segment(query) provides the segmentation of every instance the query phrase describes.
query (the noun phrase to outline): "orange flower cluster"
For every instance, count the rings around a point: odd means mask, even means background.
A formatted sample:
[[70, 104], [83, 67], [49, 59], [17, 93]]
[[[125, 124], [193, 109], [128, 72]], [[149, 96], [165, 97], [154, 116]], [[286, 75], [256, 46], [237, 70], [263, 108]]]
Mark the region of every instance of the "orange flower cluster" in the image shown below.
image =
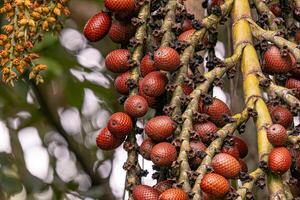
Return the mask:
[[40, 72], [48, 68], [47, 66], [42, 64], [38, 64], [33, 61], [40, 56], [32, 51], [35, 44], [43, 39], [44, 34], [47, 32], [59, 32], [62, 28], [62, 22], [63, 16], [67, 16], [71, 13], [66, 6], [67, 0], [47, 0], [43, 1], [35, 0], [4, 0], [3, 6], [0, 10], [0, 14], [6, 14], [7, 23], [2, 28], [5, 34], [0, 34], [0, 63], [2, 78], [3, 81], [12, 85], [17, 78], [28, 72], [29, 76], [28, 79], [34, 79], [37, 84], [42, 83], [43, 79]]

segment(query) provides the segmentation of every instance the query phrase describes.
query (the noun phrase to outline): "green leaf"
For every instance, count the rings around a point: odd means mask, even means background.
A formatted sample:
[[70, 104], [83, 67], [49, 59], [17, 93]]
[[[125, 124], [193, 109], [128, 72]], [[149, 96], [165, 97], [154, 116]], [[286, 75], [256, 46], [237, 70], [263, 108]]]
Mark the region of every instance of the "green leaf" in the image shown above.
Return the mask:
[[23, 187], [21, 183], [20, 183], [18, 179], [12, 177], [4, 176], [2, 175], [0, 178], [0, 185], [3, 190], [10, 195], [16, 194], [20, 192], [21, 192], [21, 191]]

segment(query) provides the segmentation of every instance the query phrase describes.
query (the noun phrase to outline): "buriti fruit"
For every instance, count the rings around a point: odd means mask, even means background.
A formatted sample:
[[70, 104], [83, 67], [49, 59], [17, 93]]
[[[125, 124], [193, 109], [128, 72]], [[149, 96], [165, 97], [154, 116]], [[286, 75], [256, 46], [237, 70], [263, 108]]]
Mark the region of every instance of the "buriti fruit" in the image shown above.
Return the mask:
[[234, 145], [235, 146], [226, 146], [222, 147], [221, 151], [222, 153], [226, 153], [236, 158], [237, 159], [241, 158], [240, 157], [240, 155], [238, 147]]
[[175, 146], [171, 144], [166, 142], [162, 142], [157, 144], [152, 148], [150, 156], [153, 163], [158, 166], [161, 167], [170, 167], [175, 159], [176, 161], [177, 154]]
[[190, 29], [192, 30], [188, 30], [180, 34], [178, 38], [179, 41], [187, 42], [195, 32], [197, 30], [195, 29]]
[[111, 24], [111, 19], [110, 15], [105, 12], [100, 12], [90, 18], [87, 22], [84, 28], [83, 33], [84, 31], [84, 36], [91, 42], [96, 42], [102, 39], [108, 32], [110, 28]]
[[133, 117], [138, 118], [143, 116], [147, 113], [148, 109], [148, 104], [144, 97], [143, 97], [139, 95], [133, 95], [129, 97], [128, 97], [125, 102], [124, 105], [124, 109], [126, 113]]
[[285, 128], [289, 128], [292, 125], [293, 121], [293, 116], [291, 112], [286, 108], [282, 106], [277, 106], [272, 110], [271, 115], [273, 122], [274, 123], [279, 124], [285, 127]]
[[152, 140], [157, 141], [163, 141], [165, 140], [172, 135], [175, 129], [174, 123], [172, 119], [168, 116], [158, 116], [156, 117], [151, 119], [146, 123], [145, 128], [145, 132], [149, 138], [150, 137]]
[[121, 145], [125, 138], [120, 138], [115, 136], [109, 131], [107, 127], [106, 127], [101, 130], [96, 139], [97, 146], [101, 149], [104, 150], [112, 150], [116, 148]]
[[124, 94], [124, 95], [129, 94], [129, 90], [130, 90], [127, 84], [127, 82], [130, 78], [130, 72], [128, 71], [126, 72], [125, 72], [117, 76], [114, 83], [115, 88], [119, 93]]
[[290, 153], [288, 149], [284, 147], [277, 147], [273, 149], [272, 150], [269, 155], [268, 160], [268, 165], [271, 171], [276, 172], [274, 173], [282, 174], [288, 171], [291, 166], [292, 162], [292, 158]]
[[122, 138], [126, 137], [131, 131], [133, 127], [133, 123], [130, 116], [127, 114], [122, 112], [119, 112], [115, 113], [109, 118], [107, 127], [108, 129], [114, 136]]
[[161, 193], [162, 193], [167, 190], [171, 188], [172, 188], [174, 181], [170, 180], [166, 180], [158, 182], [156, 185], [152, 186]]
[[168, 80], [166, 76], [162, 73], [158, 71], [155, 71], [150, 73], [145, 76], [141, 83], [141, 88], [146, 95], [149, 96], [153, 97], [157, 97], [161, 95], [165, 92], [165, 88], [167, 84]]
[[152, 148], [156, 145], [155, 144], [150, 138], [148, 138], [144, 140], [140, 146], [139, 151], [143, 158], [145, 158], [147, 160], [151, 160], [150, 156]]
[[133, 199], [136, 200], [157, 200], [159, 196], [159, 192], [155, 189], [149, 186], [145, 185], [138, 185], [134, 187], [132, 191]]
[[214, 172], [223, 176], [226, 178], [232, 179], [236, 178], [239, 174], [241, 170], [241, 167], [239, 162], [237, 159], [230, 155], [225, 153], [220, 153], [216, 155], [213, 157], [211, 164], [214, 170]]
[[182, 189], [176, 188], [171, 188], [165, 191], [159, 196], [159, 200], [189, 200], [189, 198], [186, 192], [185, 193]]
[[205, 121], [207, 122], [201, 122], [194, 124], [193, 128], [199, 136], [201, 140], [202, 141], [206, 143], [211, 142], [212, 138], [213, 138], [213, 134], [217, 132], [218, 129], [216, 125], [213, 123], [209, 121]]
[[108, 33], [109, 38], [113, 41], [113, 42], [122, 44], [126, 44], [129, 42], [130, 38], [134, 36], [135, 30], [135, 29], [132, 24], [128, 23], [118, 22], [120, 21], [116, 21], [114, 22], [113, 22]]
[[283, 146], [287, 143], [288, 139], [288, 137], [286, 129], [282, 125], [278, 124], [274, 124], [268, 128], [267, 133], [267, 137], [270, 143], [274, 145], [275, 146]]
[[159, 70], [157, 68], [154, 64], [154, 60], [152, 60], [150, 54], [148, 54], [144, 56], [141, 61], [140, 66], [140, 72], [143, 77], [144, 77], [151, 72]]
[[244, 140], [236, 136], [231, 137], [233, 138], [234, 146], [236, 146], [238, 148], [239, 152], [239, 154], [240, 158], [245, 158], [247, 156], [248, 152], [248, 146]]
[[205, 175], [204, 176], [200, 184], [201, 190], [206, 193], [210, 196], [217, 197], [222, 197], [226, 195], [226, 193], [228, 193], [230, 189], [229, 182], [222, 176], [218, 174], [214, 173], [209, 173]]
[[105, 63], [108, 70], [112, 72], [119, 73], [125, 72], [129, 70], [129, 65], [130, 51], [126, 49], [118, 49], [109, 53], [106, 57]]
[[275, 3], [271, 5], [270, 8], [271, 12], [277, 17], [280, 17], [282, 13], [282, 11], [280, 5], [281, 4]]
[[180, 56], [175, 49], [168, 47], [162, 47], [155, 51], [154, 56], [154, 64], [158, 69], [166, 71], [175, 71], [180, 65]]
[[110, 10], [114, 12], [129, 12], [134, 10], [135, 6], [135, 0], [105, 0], [105, 7]]
[[189, 158], [189, 162], [191, 166], [191, 168], [195, 169], [199, 167], [202, 161], [202, 160], [199, 155], [203, 152], [205, 152], [206, 147], [205, 144], [200, 141], [193, 141], [193, 139], [190, 143], [191, 150], [193, 151], [194, 155], [195, 156], [190, 159]]
[[293, 78], [289, 78], [287, 81], [285, 86], [290, 89], [294, 89], [295, 90], [295, 94], [298, 99], [300, 99], [300, 80]]

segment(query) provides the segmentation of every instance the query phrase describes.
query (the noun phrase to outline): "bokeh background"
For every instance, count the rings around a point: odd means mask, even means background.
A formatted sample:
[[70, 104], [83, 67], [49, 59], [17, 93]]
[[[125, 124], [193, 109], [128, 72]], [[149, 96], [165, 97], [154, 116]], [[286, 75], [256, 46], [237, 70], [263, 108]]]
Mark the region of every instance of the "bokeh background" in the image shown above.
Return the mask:
[[[127, 198], [124, 193], [125, 171], [121, 168], [126, 159], [126, 153], [121, 147], [113, 152], [105, 152], [97, 149], [95, 139], [100, 129], [104, 127], [110, 114], [121, 109], [117, 100], [117, 95], [113, 88], [113, 75], [105, 71], [104, 58], [107, 53], [118, 47], [107, 38], [98, 43], [90, 44], [86, 41], [82, 34], [83, 27], [88, 18], [103, 9], [103, 0], [71, 0], [69, 4], [72, 15], [65, 21], [65, 27], [60, 35], [47, 34], [44, 40], [34, 48], [41, 56], [38, 62], [47, 64], [49, 68], [44, 74], [45, 83], [38, 86], [20, 79], [13, 88], [0, 82], [0, 200], [12, 199], [16, 200], [35, 199], [43, 200], [54, 199], [97, 199], [110, 200]], [[236, 113], [243, 109], [242, 87], [236, 87], [242, 84], [239, 74], [233, 81], [225, 80], [225, 93], [218, 88], [214, 88], [214, 95], [224, 100]], [[247, 158], [250, 170], [256, 168], [256, 133], [251, 122], [243, 137], [247, 139], [250, 149], [250, 153]], [[221, 58], [228, 56], [232, 50], [230, 44], [230, 26], [223, 26], [220, 30], [220, 41], [217, 46], [217, 55]], [[204, 15], [201, 5], [202, 0], [186, 0], [189, 11], [196, 14], [199, 19]], [[141, 164], [150, 172], [143, 182], [150, 185], [155, 184], [151, 178], [151, 163], [140, 159]], [[138, 122], [141, 127], [144, 119]]]

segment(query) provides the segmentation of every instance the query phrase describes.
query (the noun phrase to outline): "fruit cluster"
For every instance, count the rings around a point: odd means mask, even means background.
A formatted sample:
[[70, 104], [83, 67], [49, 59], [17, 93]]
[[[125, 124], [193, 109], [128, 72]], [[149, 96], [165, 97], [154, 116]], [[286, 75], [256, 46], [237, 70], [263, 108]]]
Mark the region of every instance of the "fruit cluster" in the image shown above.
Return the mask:
[[[114, 85], [116, 90], [123, 95], [120, 99], [125, 111], [114, 113], [109, 119], [106, 127], [101, 130], [97, 138], [98, 148], [105, 150], [112, 150], [123, 144], [128, 153], [128, 159], [124, 166], [127, 171], [126, 188], [134, 200], [158, 200], [216, 199], [235, 199], [241, 195], [239, 188], [232, 187], [229, 180], [240, 180], [244, 183], [254, 181], [259, 186], [264, 186], [263, 175], [267, 171], [281, 176], [291, 168], [295, 169], [293, 173], [300, 175], [299, 153], [291, 142], [291, 137], [298, 141], [299, 131], [293, 124], [293, 113], [290, 106], [300, 105], [298, 99], [300, 95], [299, 72], [296, 59], [287, 47], [282, 47], [272, 44], [260, 43], [264, 73], [256, 73], [260, 78], [262, 87], [270, 88], [271, 93], [266, 101], [274, 124], [265, 124], [267, 139], [266, 143], [274, 146], [266, 160], [261, 159], [258, 169], [259, 173], [248, 174], [248, 167], [244, 159], [248, 153], [247, 143], [240, 137], [234, 135], [235, 131], [244, 132], [246, 123], [250, 117], [257, 118], [256, 103], [260, 97], [252, 96], [246, 103], [246, 107], [241, 113], [233, 114], [225, 102], [211, 95], [213, 85], [219, 86], [222, 77], [226, 74], [231, 78], [247, 43], [236, 44], [233, 56], [222, 61], [216, 57], [214, 50], [217, 40], [216, 25], [224, 22], [233, 4], [233, 0], [204, 1], [203, 5], [210, 15], [200, 21], [186, 11], [183, 1], [171, 0], [167, 1], [133, 0], [105, 0], [106, 11], [99, 12], [88, 21], [84, 28], [84, 35], [91, 42], [96, 42], [108, 35], [113, 42], [121, 44], [122, 48], [110, 52], [106, 57], [106, 70], [117, 74]], [[141, 184], [141, 177], [146, 174], [138, 164], [138, 155], [153, 162], [156, 172], [151, 176], [158, 181], [153, 187]], [[143, 130], [136, 126], [137, 118], [149, 118], [147, 112], [153, 108], [157, 113], [144, 124]], [[273, 4], [269, 7], [264, 3], [264, 9], [268, 9], [277, 17], [281, 15], [281, 6]], [[201, 54], [204, 50], [208, 52], [207, 63], [208, 72], [204, 74], [199, 71], [204, 60]], [[136, 141], [136, 134], [142, 133], [145, 139], [139, 146]], [[288, 73], [288, 78], [285, 84], [279, 77]], [[285, 92], [282, 99], [272, 97]], [[247, 196], [252, 197], [251, 192], [247, 190]], [[293, 33], [297, 42], [297, 32]], [[261, 4], [257, 5], [259, 12]], [[273, 79], [268, 78], [272, 75]]]
[[2, 26], [4, 33], [0, 35], [0, 40], [1, 52], [0, 50], [2, 79], [7, 83], [13, 84], [14, 80], [26, 72], [29, 72], [29, 79], [33, 79], [37, 84], [43, 82], [43, 78], [39, 73], [47, 68], [47, 66], [43, 64], [38, 64], [34, 63], [35, 59], [39, 58], [38, 54], [32, 52], [32, 49], [36, 43], [42, 40], [45, 33], [50, 31], [53, 32], [59, 32], [62, 28], [61, 21], [63, 15], [68, 16], [70, 11], [65, 6], [67, 0], [51, 1], [18, 0], [4, 0], [3, 6], [0, 10], [0, 14], [6, 14], [6, 18], [8, 23]]

